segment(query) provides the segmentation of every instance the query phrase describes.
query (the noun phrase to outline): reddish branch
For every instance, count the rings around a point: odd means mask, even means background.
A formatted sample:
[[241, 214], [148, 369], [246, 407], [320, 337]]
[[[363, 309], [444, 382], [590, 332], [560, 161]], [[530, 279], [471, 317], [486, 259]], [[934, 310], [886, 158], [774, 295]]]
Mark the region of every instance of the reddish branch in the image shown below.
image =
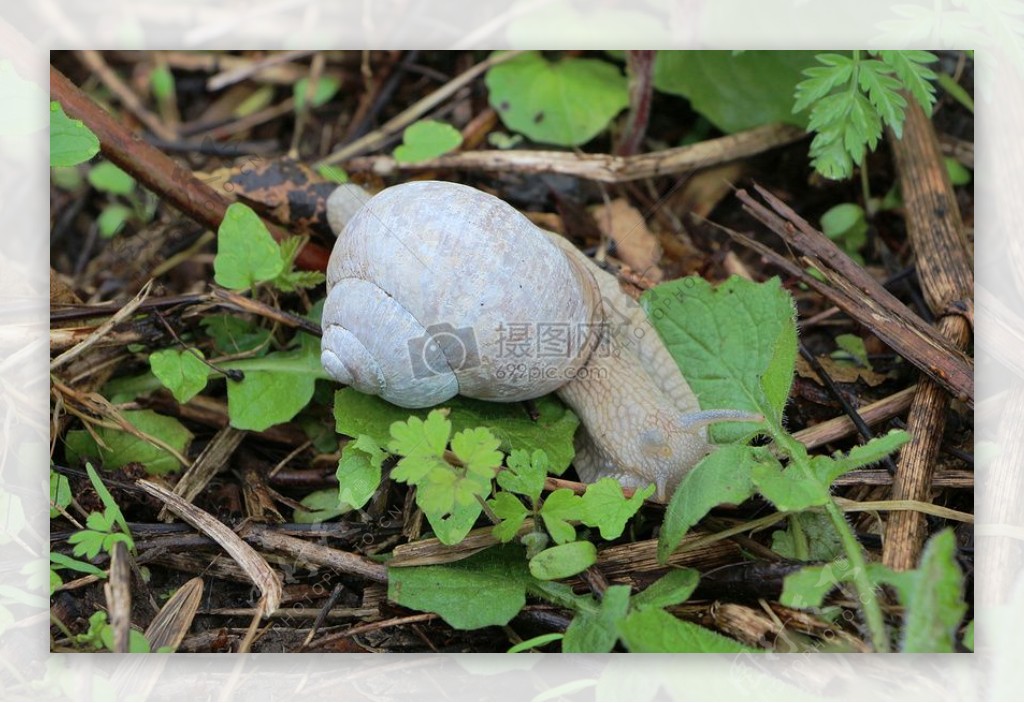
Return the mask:
[[627, 51], [627, 68], [630, 75], [629, 90], [630, 110], [621, 141], [615, 153], [621, 156], [627, 156], [637, 153], [645, 135], [649, 119], [653, 90], [653, 74], [655, 51], [649, 50]]
[[[94, 102], [60, 72], [51, 66], [51, 96], [60, 102], [68, 115], [83, 122], [99, 139], [102, 151], [109, 160], [130, 174], [146, 187], [186, 215], [214, 231], [218, 228], [231, 201], [200, 180], [187, 168], [144, 141]], [[309, 270], [325, 271], [330, 252], [317, 245], [308, 242], [298, 255], [296, 262], [298, 267]], [[279, 241], [288, 235], [277, 227], [267, 224], [271, 234]]]

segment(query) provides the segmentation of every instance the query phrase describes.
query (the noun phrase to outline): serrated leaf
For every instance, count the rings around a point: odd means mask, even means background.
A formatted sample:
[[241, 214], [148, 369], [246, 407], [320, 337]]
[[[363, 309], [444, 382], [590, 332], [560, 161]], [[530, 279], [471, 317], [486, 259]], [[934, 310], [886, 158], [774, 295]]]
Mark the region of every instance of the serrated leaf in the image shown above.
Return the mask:
[[907, 608], [900, 651], [907, 653], [942, 653], [955, 651], [956, 634], [967, 607], [963, 599], [962, 573], [955, 559], [956, 541], [953, 531], [947, 528], [933, 536], [925, 546], [913, 583], [903, 604]]
[[430, 160], [458, 148], [462, 143], [462, 134], [449, 124], [433, 120], [420, 120], [406, 128], [403, 133], [403, 143], [396, 148], [393, 153], [395, 159], [400, 163], [415, 163]]
[[808, 78], [797, 84], [795, 91], [796, 101], [792, 109], [793, 113], [799, 113], [827, 95], [835, 88], [847, 83], [852, 76], [853, 62], [852, 57], [835, 54], [820, 54], [815, 57], [817, 61], [825, 65], [806, 69], [802, 74]]
[[807, 546], [806, 561], [833, 561], [843, 552], [839, 536], [829, 517], [823, 513], [807, 511], [788, 516], [789, 528], [785, 530], [778, 530], [773, 533], [771, 549], [781, 556], [790, 559], [800, 559], [795, 544], [793, 522], [798, 522]]
[[[795, 366], [796, 346], [795, 314], [792, 300], [777, 278], [758, 284], [734, 276], [715, 288], [702, 278], [690, 277], [666, 283], [644, 293], [641, 303], [672, 356], [680, 366], [703, 409], [732, 409], [764, 414], [766, 418], [781, 418]], [[756, 433], [762, 426], [757, 424], [728, 422], [710, 427], [711, 439], [720, 443], [743, 440]]]
[[149, 358], [150, 367], [155, 376], [168, 388], [179, 403], [186, 403], [206, 387], [210, 369], [204, 362], [205, 357], [199, 349], [180, 350], [176, 349], [166, 349], [152, 353]]
[[562, 647], [563, 653], [610, 653], [618, 638], [618, 623], [625, 617], [630, 605], [630, 587], [623, 585], [613, 585], [606, 589], [597, 612], [593, 613], [585, 611], [577, 613], [566, 630]]
[[104, 161], [91, 168], [88, 173], [87, 180], [97, 190], [119, 195], [129, 195], [135, 188], [135, 179], [112, 163]]
[[658, 545], [658, 561], [664, 564], [690, 528], [706, 515], [713, 508], [724, 503], [740, 504], [754, 494], [754, 488], [751, 476], [753, 469], [761, 462], [760, 451], [745, 445], [725, 445], [716, 450], [700, 462], [686, 475], [673, 495], [667, 507]]
[[[450, 468], [440, 457], [420, 454], [401, 458], [390, 474], [392, 479], [415, 486], [420, 484], [437, 469], [441, 468], [450, 473]], [[439, 479], [450, 483], [454, 481], [454, 475], [450, 481]]]
[[826, 488], [827, 484], [819, 484], [807, 481], [802, 471], [797, 466], [791, 466], [783, 470], [780, 464], [765, 461], [753, 468], [751, 477], [759, 492], [779, 510], [785, 512], [800, 511], [815, 506], [826, 505], [832, 498]]
[[[499, 448], [506, 453], [518, 448], [532, 452], [538, 449], [544, 450], [550, 462], [550, 471], [560, 475], [569, 465], [574, 455], [573, 439], [580, 420], [554, 396], [545, 396], [534, 401], [539, 417], [534, 421], [515, 403], [492, 403], [464, 398], [460, 396], [447, 401], [443, 406], [450, 411], [449, 417], [454, 431], [486, 426], [500, 441]], [[350, 388], [344, 388], [336, 391], [334, 411], [337, 431], [347, 436], [370, 435], [381, 446], [387, 446], [390, 439], [390, 427], [393, 422], [407, 420], [411, 414], [425, 419], [431, 410], [412, 411], [391, 404], [378, 397], [364, 394]]]
[[555, 580], [567, 578], [577, 574], [587, 569], [597, 561], [597, 551], [595, 545], [588, 541], [575, 541], [547, 548], [529, 560], [529, 571], [533, 577], [542, 580]]
[[274, 279], [283, 271], [284, 264], [279, 247], [260, 218], [246, 205], [234, 202], [228, 208], [218, 230], [217, 253], [214, 259], [215, 280], [219, 285], [232, 289], [250, 288], [258, 283]]
[[582, 515], [582, 498], [576, 495], [569, 489], [562, 488], [554, 491], [545, 499], [540, 511], [540, 515], [548, 532], [557, 544], [562, 544], [573, 541], [577, 535], [575, 529], [568, 521], [579, 520]]
[[658, 90], [687, 98], [693, 107], [718, 128], [726, 132], [735, 132], [774, 122], [783, 122], [804, 126], [806, 117], [793, 113], [792, 99], [803, 69], [812, 64], [815, 53], [799, 51], [747, 51], [737, 54], [731, 51], [662, 51], [655, 56], [654, 85]]
[[628, 650], [635, 653], [753, 653], [762, 651], [747, 647], [733, 640], [689, 622], [681, 620], [659, 608], [645, 608], [632, 612], [619, 623], [619, 634]]
[[509, 542], [517, 536], [518, 532], [529, 512], [520, 500], [510, 493], [502, 491], [487, 501], [494, 514], [501, 519], [500, 523], [494, 526], [492, 534], [502, 542]]
[[700, 574], [696, 569], [686, 568], [670, 569], [670, 571], [632, 598], [631, 603], [634, 608], [666, 608], [685, 602], [696, 589], [700, 579]]
[[519, 493], [526, 496], [533, 502], [537, 501], [542, 491], [547, 473], [548, 462], [546, 453], [541, 449], [534, 450], [532, 456], [522, 448], [511, 451], [507, 459], [507, 469], [498, 473], [497, 478], [498, 485], [508, 491]]
[[900, 82], [887, 73], [892, 70], [881, 61], [871, 60], [862, 60], [859, 64], [858, 79], [861, 89], [866, 92], [871, 104], [878, 112], [882, 119], [893, 131], [897, 138], [901, 137], [906, 102], [899, 94]]
[[467, 471], [489, 481], [494, 477], [504, 458], [503, 454], [497, 450], [500, 442], [487, 428], [478, 427], [457, 432], [451, 439], [451, 448], [454, 453], [463, 463]]
[[382, 464], [386, 456], [377, 444], [368, 435], [362, 435], [347, 443], [342, 450], [336, 474], [339, 484], [337, 495], [338, 500], [355, 508], [362, 508], [371, 498], [380, 484], [382, 473]]
[[62, 167], [73, 166], [87, 161], [98, 153], [100, 146], [98, 138], [79, 120], [74, 120], [68, 117], [59, 103], [51, 100], [50, 107], [50, 165], [54, 167]]
[[923, 108], [926, 114], [930, 114], [935, 102], [935, 88], [932, 82], [937, 79], [936, 74], [924, 64], [938, 61], [938, 57], [926, 51], [886, 50], [878, 52], [882, 61], [894, 70], [906, 89], [910, 92]]
[[852, 448], [846, 455], [838, 454], [831, 458], [817, 456], [812, 459], [812, 467], [821, 480], [827, 485], [832, 483], [835, 479], [853, 470], [878, 462], [894, 452], [910, 440], [910, 434], [902, 430], [892, 430], [886, 434], [875, 437], [866, 443]]
[[626, 78], [617, 66], [597, 59], [567, 58], [550, 63], [539, 52], [530, 51], [491, 68], [486, 74], [485, 81], [489, 91], [489, 102], [507, 127], [539, 142], [564, 146], [573, 146], [586, 143], [607, 127], [610, 120], [629, 104]]
[[526, 586], [530, 579], [522, 555], [522, 549], [510, 545], [489, 549], [463, 560], [444, 565], [392, 568], [388, 568], [388, 599], [400, 605], [417, 610], [436, 613], [451, 626], [463, 630], [505, 625], [525, 606]]
[[[94, 430], [105, 446], [100, 446], [85, 429], [69, 431], [65, 442], [69, 462], [76, 463], [80, 458], [89, 457], [99, 459], [106, 469], [116, 469], [133, 462], [141, 463], [151, 475], [174, 472], [182, 466], [175, 456], [163, 448], [149, 443], [124, 430], [96, 426]], [[123, 411], [123, 418], [141, 432], [161, 440], [179, 452], [184, 454], [193, 436], [177, 419], [159, 414], [151, 410]]]
[[655, 487], [650, 485], [636, 491], [631, 498], [626, 499], [620, 484], [613, 478], [605, 477], [594, 483], [587, 486], [580, 505], [581, 509], [580, 521], [589, 526], [598, 528], [603, 539], [612, 540], [621, 536], [629, 519], [642, 507], [643, 501], [654, 493]]
[[393, 422], [390, 427], [391, 440], [387, 446], [391, 452], [407, 457], [418, 456], [441, 456], [447, 446], [451, 431], [451, 423], [446, 413], [439, 410], [431, 410], [425, 421], [413, 415], [405, 421]]

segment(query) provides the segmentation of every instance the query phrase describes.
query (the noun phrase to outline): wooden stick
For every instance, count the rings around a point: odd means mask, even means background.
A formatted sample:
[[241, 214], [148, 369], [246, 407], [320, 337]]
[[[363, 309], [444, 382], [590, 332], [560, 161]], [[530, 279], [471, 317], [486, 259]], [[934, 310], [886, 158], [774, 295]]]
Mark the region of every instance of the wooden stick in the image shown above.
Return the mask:
[[[938, 330], [959, 349], [965, 349], [971, 335], [970, 322], [963, 314], [949, 314], [955, 305], [973, 302], [973, 268], [955, 195], [943, 163], [941, 151], [931, 121], [916, 101], [909, 95], [902, 140], [890, 136], [905, 205], [907, 230], [917, 258], [917, 271], [926, 302], [939, 319]], [[935, 460], [941, 445], [950, 398], [942, 387], [930, 378], [922, 378], [909, 412], [907, 426], [912, 439], [901, 450], [892, 492], [892, 499], [928, 502], [930, 498]], [[915, 511], [900, 511], [890, 515], [886, 528], [882, 561], [892, 569], [907, 570], [915, 567], [926, 536], [926, 523], [923, 515]]]
[[[129, 173], [146, 187], [193, 220], [214, 231], [219, 227], [230, 201], [195, 176], [192, 171], [144, 141], [94, 102], [60, 72], [50, 66], [51, 96], [59, 101], [68, 115], [83, 122], [99, 139], [102, 151], [109, 160]], [[303, 269], [325, 271], [330, 252], [317, 245], [308, 242], [298, 254], [296, 265]], [[277, 227], [267, 224], [270, 233], [279, 241], [289, 236]]]

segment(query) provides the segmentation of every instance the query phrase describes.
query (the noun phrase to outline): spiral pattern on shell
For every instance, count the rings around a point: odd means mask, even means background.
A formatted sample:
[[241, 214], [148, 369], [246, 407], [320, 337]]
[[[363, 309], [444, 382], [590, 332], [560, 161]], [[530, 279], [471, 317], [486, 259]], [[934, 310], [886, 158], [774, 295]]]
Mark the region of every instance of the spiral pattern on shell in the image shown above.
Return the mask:
[[[407, 408], [430, 407], [459, 394], [485, 400], [512, 401], [538, 397], [564, 385], [586, 363], [600, 337], [604, 319], [598, 289], [592, 274], [553, 244], [542, 231], [504, 201], [465, 185], [423, 180], [395, 186], [378, 193], [354, 214], [339, 234], [327, 271], [328, 296], [323, 313], [322, 363], [333, 379]], [[569, 334], [558, 353], [543, 354], [539, 342], [544, 331]], [[517, 372], [529, 366], [529, 379]], [[525, 334], [529, 343], [513, 344]]]

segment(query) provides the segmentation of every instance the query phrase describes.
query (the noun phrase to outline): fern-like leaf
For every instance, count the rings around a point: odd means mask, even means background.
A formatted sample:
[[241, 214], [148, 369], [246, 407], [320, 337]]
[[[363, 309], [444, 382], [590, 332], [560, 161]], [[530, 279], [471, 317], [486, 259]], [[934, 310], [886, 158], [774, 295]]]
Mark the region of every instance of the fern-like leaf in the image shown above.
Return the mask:
[[926, 51], [901, 51], [887, 50], [878, 52], [879, 58], [894, 71], [896, 75], [913, 97], [919, 102], [926, 113], [930, 113], [935, 103], [936, 97], [936, 91], [933, 81], [937, 80], [936, 74], [925, 65], [938, 60], [936, 56]]

